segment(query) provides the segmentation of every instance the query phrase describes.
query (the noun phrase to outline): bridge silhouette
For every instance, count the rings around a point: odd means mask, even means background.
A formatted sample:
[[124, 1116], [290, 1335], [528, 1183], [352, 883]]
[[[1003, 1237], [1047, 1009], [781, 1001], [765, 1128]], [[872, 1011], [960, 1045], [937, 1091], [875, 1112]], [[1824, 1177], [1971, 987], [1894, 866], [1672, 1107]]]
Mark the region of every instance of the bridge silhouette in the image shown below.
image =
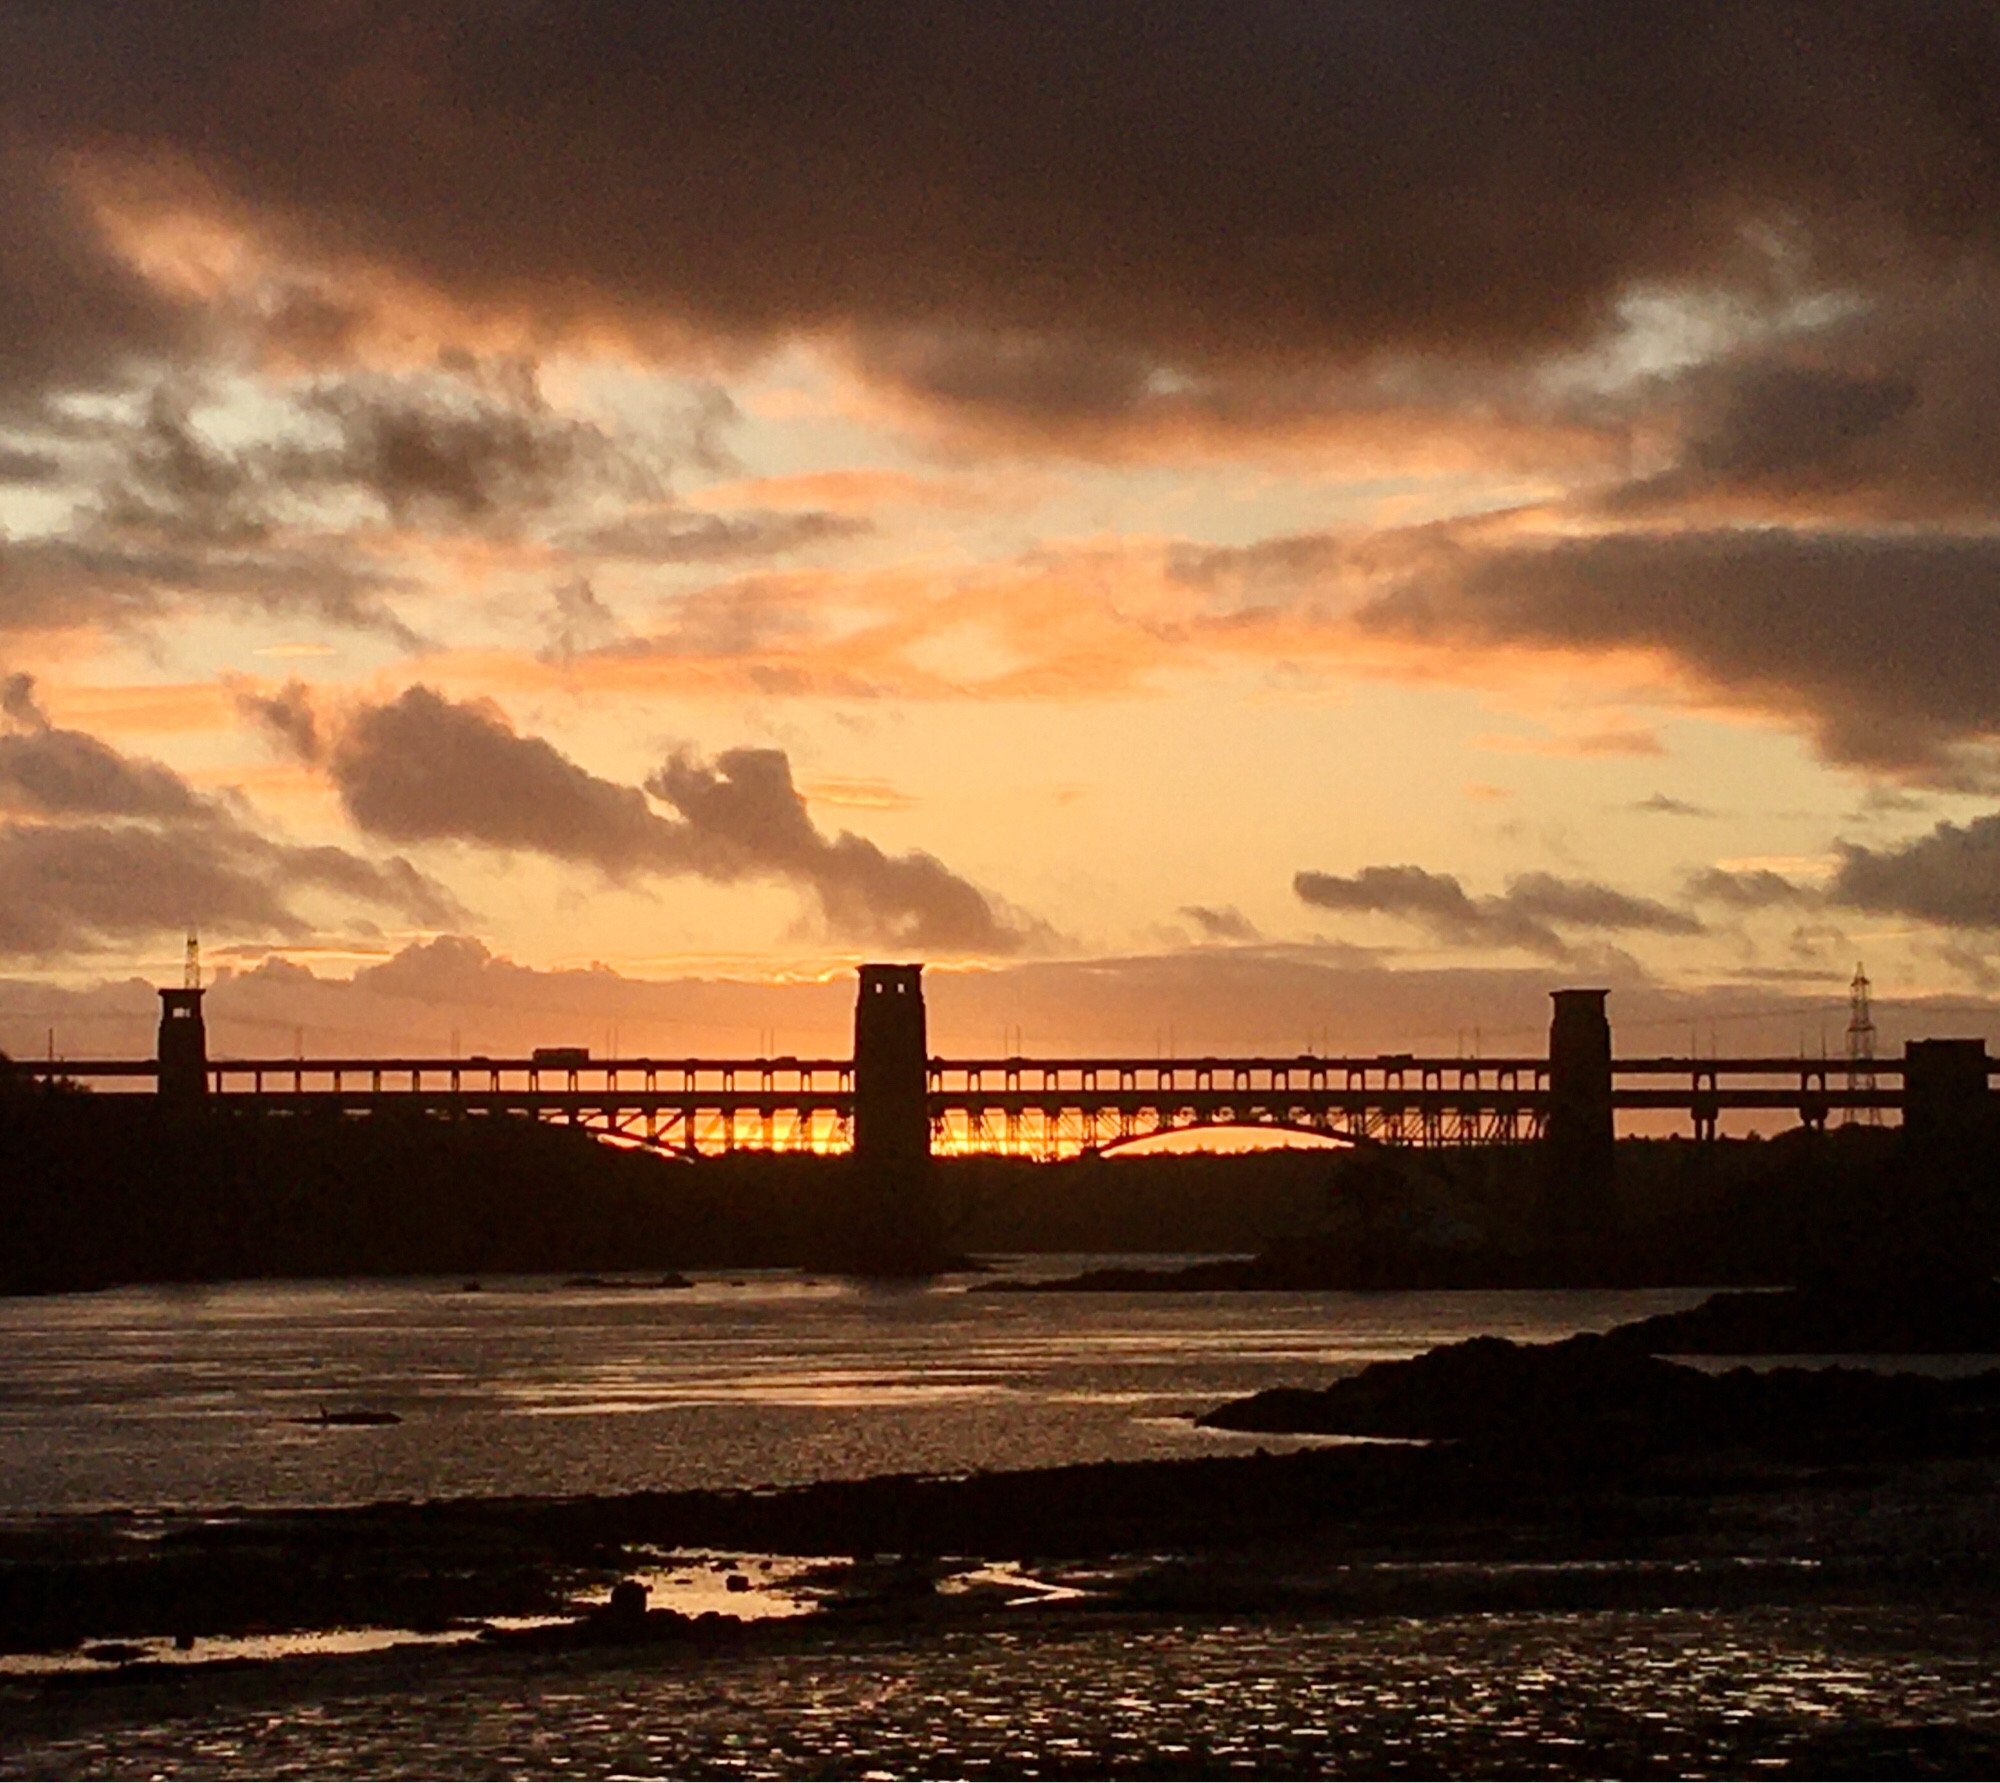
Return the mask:
[[854, 1152], [866, 1158], [984, 1152], [1041, 1157], [1109, 1152], [1157, 1137], [1235, 1130], [1305, 1135], [1367, 1148], [1547, 1144], [1590, 1175], [1603, 1163], [1618, 1113], [1684, 1114], [1696, 1139], [1715, 1139], [1725, 1113], [1790, 1114], [1812, 1129], [1836, 1119], [1873, 1118], [1985, 1092], [1994, 1063], [1979, 1040], [1912, 1041], [1901, 1060], [1612, 1055], [1605, 990], [1557, 989], [1548, 1054], [1477, 1059], [1392, 1055], [1336, 1057], [934, 1057], [927, 1051], [920, 965], [862, 966], [853, 1057], [594, 1058], [583, 1048], [542, 1048], [522, 1057], [210, 1058], [199, 987], [163, 989], [158, 1051], [152, 1060], [15, 1061], [16, 1077], [156, 1092], [163, 1102], [243, 1114], [365, 1116], [399, 1112], [450, 1118], [513, 1116], [564, 1122], [687, 1158], [741, 1150]]

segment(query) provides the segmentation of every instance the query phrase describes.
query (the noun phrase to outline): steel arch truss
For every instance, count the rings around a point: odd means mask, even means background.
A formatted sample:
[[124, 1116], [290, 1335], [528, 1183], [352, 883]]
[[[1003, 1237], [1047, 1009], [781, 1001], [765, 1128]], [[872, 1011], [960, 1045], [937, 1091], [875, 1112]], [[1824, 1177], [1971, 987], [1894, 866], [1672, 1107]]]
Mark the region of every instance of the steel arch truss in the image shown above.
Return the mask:
[[1157, 1137], [1211, 1130], [1290, 1132], [1358, 1145], [1432, 1147], [1523, 1143], [1540, 1137], [1546, 1114], [1546, 1068], [1535, 1062], [1441, 1064], [1394, 1057], [1374, 1060], [1023, 1061], [933, 1062], [930, 1091], [933, 1149], [943, 1153], [976, 1152], [1041, 1158], [1110, 1151]]

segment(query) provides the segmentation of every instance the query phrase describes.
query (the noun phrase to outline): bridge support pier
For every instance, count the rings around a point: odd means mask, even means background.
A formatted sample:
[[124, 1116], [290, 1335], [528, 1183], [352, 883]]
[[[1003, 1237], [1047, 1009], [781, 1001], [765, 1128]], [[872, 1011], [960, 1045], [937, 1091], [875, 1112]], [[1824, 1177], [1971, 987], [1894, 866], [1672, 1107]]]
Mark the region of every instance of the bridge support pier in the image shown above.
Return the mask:
[[161, 1007], [156, 1056], [158, 1093], [163, 1101], [184, 1105], [198, 1105], [208, 1093], [208, 1071], [201, 987], [160, 988]]
[[1886, 1235], [1872, 1264], [1878, 1268], [1891, 1257], [1904, 1276], [1947, 1278], [1968, 1275], [1985, 1282], [2000, 1260], [2000, 1123], [1989, 1081], [1990, 1063], [1984, 1039], [1934, 1039], [1908, 1042], [1905, 1050], [1903, 1127], [1900, 1162], [1902, 1194], [1894, 1231]]
[[1554, 1006], [1549, 1043], [1549, 1099], [1543, 1151], [1543, 1214], [1546, 1238], [1557, 1251], [1574, 1256], [1588, 1251], [1606, 1234], [1612, 1213], [1615, 1158], [1611, 1037], [1606, 1009], [1607, 989], [1564, 989], [1551, 993]]
[[859, 1274], [909, 1277], [934, 1272], [943, 1261], [939, 1213], [930, 1149], [929, 1066], [921, 965], [863, 964], [856, 1003], [853, 1081], [854, 1131], [844, 1264]]

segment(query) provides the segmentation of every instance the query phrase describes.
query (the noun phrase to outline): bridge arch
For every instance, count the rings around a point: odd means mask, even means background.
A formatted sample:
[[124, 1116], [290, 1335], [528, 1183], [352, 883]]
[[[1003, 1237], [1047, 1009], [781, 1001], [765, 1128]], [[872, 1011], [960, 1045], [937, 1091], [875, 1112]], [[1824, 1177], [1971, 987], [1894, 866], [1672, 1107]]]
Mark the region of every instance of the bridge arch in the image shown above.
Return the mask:
[[1345, 1152], [1401, 1150], [1375, 1137], [1346, 1126], [1285, 1119], [1234, 1118], [1183, 1122], [1117, 1135], [1102, 1143], [1085, 1147], [1079, 1155], [1089, 1157], [1107, 1156], [1145, 1144], [1213, 1133], [1291, 1135], [1325, 1142], [1328, 1148]]

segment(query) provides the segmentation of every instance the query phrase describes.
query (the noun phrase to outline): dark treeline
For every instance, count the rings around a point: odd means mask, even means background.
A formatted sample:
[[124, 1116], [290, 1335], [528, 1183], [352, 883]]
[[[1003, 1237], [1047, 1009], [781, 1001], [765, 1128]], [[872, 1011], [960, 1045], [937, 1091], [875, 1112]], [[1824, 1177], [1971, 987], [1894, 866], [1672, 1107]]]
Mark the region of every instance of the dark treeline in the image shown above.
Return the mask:
[[[838, 1266], [852, 1259], [854, 1228], [877, 1215], [844, 1158], [741, 1153], [691, 1162], [600, 1142], [584, 1130], [514, 1118], [280, 1116], [164, 1107], [152, 1098], [33, 1092], [0, 1096], [0, 1292], [56, 1291], [131, 1282], [267, 1277]], [[1312, 1224], [1325, 1198], [1326, 1159], [1296, 1152], [1236, 1160], [1182, 1159], [1052, 1166], [1005, 1160], [943, 1161], [933, 1183], [943, 1236], [952, 1249], [1247, 1251]]]
[[[264, 1277], [843, 1266], [860, 1190], [846, 1159], [745, 1153], [690, 1162], [607, 1145], [576, 1129], [511, 1118], [273, 1116], [171, 1108], [149, 1098], [33, 1091], [0, 1095], [0, 1292], [47, 1292], [131, 1282]], [[1260, 1253], [1259, 1274], [1214, 1285], [1353, 1288], [1781, 1283], [1840, 1273], [1861, 1263], [1994, 1264], [1989, 1152], [1956, 1173], [1913, 1167], [1892, 1131], [1857, 1128], [1747, 1142], [1625, 1141], [1618, 1148], [1616, 1182], [1590, 1232], [1550, 1232], [1542, 1158], [1535, 1147], [1353, 1154], [1328, 1150], [1082, 1159], [1051, 1165], [996, 1158], [940, 1160], [934, 1172], [935, 1222], [950, 1253], [1034, 1251]]]
[[[1984, 1143], [1948, 1156], [1914, 1155], [1896, 1130], [1854, 1127], [1821, 1132], [1800, 1129], [1769, 1140], [1624, 1140], [1617, 1145], [1613, 1181], [1586, 1204], [1588, 1224], [1576, 1225], [1577, 1197], [1548, 1180], [1548, 1155], [1535, 1146], [1154, 1159], [1144, 1167], [1213, 1207], [1261, 1183], [1265, 1217], [1289, 1216], [1261, 1242], [1254, 1260], [1197, 1264], [1175, 1271], [1173, 1282], [1131, 1269], [1098, 1270], [1080, 1281], [1107, 1289], [1173, 1285], [1190, 1288], [1339, 1289], [1759, 1285], [1841, 1280], [1984, 1277], [2000, 1260], [2000, 1149]], [[1134, 1163], [1102, 1160], [1048, 1168], [1040, 1192], [1016, 1201], [1009, 1236], [1020, 1249], [1047, 1222], [1040, 1212], [1067, 1182], [1085, 1190], [1077, 1199], [1113, 1215], [1166, 1199], [1116, 1186]], [[1089, 1248], [1174, 1248], [1105, 1242]]]

